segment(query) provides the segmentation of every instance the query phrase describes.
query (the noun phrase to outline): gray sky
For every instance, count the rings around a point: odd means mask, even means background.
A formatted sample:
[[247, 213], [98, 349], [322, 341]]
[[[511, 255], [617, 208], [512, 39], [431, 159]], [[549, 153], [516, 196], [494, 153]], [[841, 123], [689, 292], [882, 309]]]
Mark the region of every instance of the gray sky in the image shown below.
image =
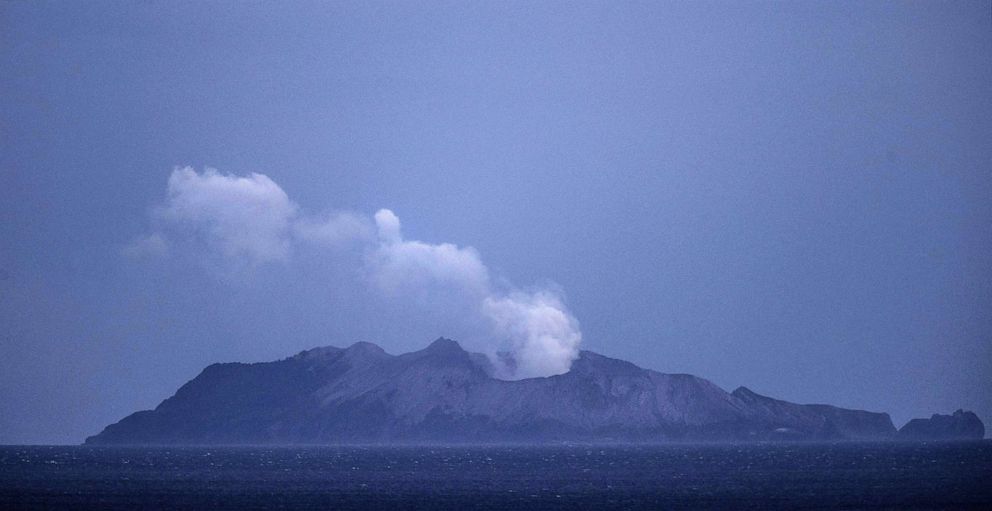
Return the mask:
[[[393, 353], [417, 349], [443, 334], [480, 349], [492, 346], [567, 358], [576, 345], [658, 370], [698, 374], [730, 390], [741, 384], [774, 397], [891, 412], [897, 427], [910, 418], [967, 407], [992, 425], [992, 10], [989, 2], [637, 2], [266, 3], [4, 2], [0, 12], [0, 443], [75, 443], [137, 409], [151, 408], [212, 361], [268, 361], [319, 345], [374, 341]], [[386, 214], [372, 218], [386, 207], [401, 220], [401, 234]], [[561, 370], [551, 363], [529, 367], [533, 374]]]

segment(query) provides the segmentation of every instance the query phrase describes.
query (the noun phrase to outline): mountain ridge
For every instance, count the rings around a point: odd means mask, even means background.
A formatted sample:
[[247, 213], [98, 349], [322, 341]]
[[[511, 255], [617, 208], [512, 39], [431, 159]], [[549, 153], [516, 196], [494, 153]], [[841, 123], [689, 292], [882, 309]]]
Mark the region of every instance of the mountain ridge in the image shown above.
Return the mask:
[[648, 441], [886, 440], [900, 438], [888, 414], [816, 404], [797, 404], [762, 396], [742, 386], [729, 393], [708, 380], [693, 375], [662, 373], [589, 351], [581, 351], [568, 372], [559, 375], [508, 381], [494, 377], [493, 367], [486, 356], [466, 351], [455, 341], [441, 337], [422, 350], [393, 355], [373, 343], [359, 342], [345, 348], [330, 346], [314, 348], [274, 362], [212, 364], [152, 410], [138, 411], [86, 439], [86, 444], [305, 444], [447, 442]]

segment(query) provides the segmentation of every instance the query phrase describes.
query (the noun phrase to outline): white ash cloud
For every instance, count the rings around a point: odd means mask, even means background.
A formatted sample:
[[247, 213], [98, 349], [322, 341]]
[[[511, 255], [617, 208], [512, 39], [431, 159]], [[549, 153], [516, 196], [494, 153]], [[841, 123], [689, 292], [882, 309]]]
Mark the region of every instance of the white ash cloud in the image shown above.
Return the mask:
[[[336, 212], [320, 216], [306, 214], [273, 180], [257, 172], [243, 177], [207, 169], [200, 173], [187, 167], [175, 169], [169, 179], [166, 202], [153, 212], [153, 231], [136, 239], [124, 251], [127, 256], [168, 256], [178, 245], [249, 270], [260, 265], [288, 262], [299, 245], [307, 244], [321, 249], [357, 245], [365, 254], [362, 271], [367, 275], [370, 289], [382, 295], [428, 307], [443, 308], [444, 300], [431, 300], [442, 295], [463, 305], [449, 314], [471, 317], [451, 317], [451, 323], [471, 321], [480, 333], [472, 348], [485, 352], [495, 364], [497, 376], [508, 379], [549, 376], [567, 372], [577, 355], [582, 335], [577, 321], [567, 308], [560, 294], [551, 289], [519, 290], [494, 277], [474, 248], [404, 239], [399, 218], [389, 209], [381, 209], [372, 217], [352, 212]], [[500, 353], [510, 353], [510, 364]]]
[[[509, 379], [548, 376], [567, 372], [578, 353], [582, 337], [578, 322], [569, 312], [560, 296], [551, 290], [529, 292], [513, 289], [506, 291], [496, 289], [489, 271], [475, 249], [446, 243], [435, 244], [403, 239], [399, 219], [392, 211], [384, 209], [374, 214], [380, 241], [372, 258], [372, 273], [377, 283], [390, 293], [405, 289], [415, 291], [437, 285], [453, 288], [475, 303], [475, 311], [488, 325], [490, 343], [481, 347], [496, 364], [498, 375]], [[500, 351], [512, 353], [513, 365], [508, 365], [504, 359], [497, 356]]]
[[374, 235], [374, 227], [368, 218], [351, 212], [336, 212], [320, 217], [299, 217], [294, 224], [294, 234], [297, 238], [316, 244], [331, 247], [336, 247], [346, 245], [357, 240], [371, 240]]
[[279, 185], [263, 174], [252, 173], [247, 176], [227, 175], [209, 167], [201, 173], [189, 167], [175, 168], [168, 179], [166, 201], [152, 211], [153, 232], [136, 239], [123, 250], [130, 257], [165, 256], [172, 247], [181, 246], [208, 258], [217, 255], [240, 266], [254, 267], [266, 263], [288, 261], [297, 245], [304, 242], [329, 248], [371, 239], [374, 235], [374, 226], [368, 218], [351, 212], [334, 212], [320, 216], [303, 214], [301, 208], [293, 202]]
[[570, 314], [558, 296], [548, 291], [526, 293], [517, 291], [505, 296], [487, 296], [483, 302], [483, 313], [494, 321], [499, 336], [510, 341], [509, 351], [514, 354], [516, 364], [514, 377], [523, 378], [566, 373], [577, 356], [582, 337], [577, 320]]
[[372, 276], [376, 284], [384, 291], [392, 294], [401, 293], [404, 289], [443, 286], [455, 287], [470, 294], [485, 294], [489, 287], [489, 273], [476, 250], [470, 247], [461, 248], [450, 243], [432, 244], [414, 240], [403, 240], [399, 220], [393, 212], [383, 208], [374, 215], [380, 241], [368, 258]]
[[187, 167], [174, 170], [169, 179], [166, 205], [156, 210], [156, 216], [164, 223], [186, 229], [198, 240], [227, 257], [246, 259], [253, 263], [287, 260], [292, 249], [291, 226], [299, 209], [279, 186], [265, 175], [253, 173], [246, 177], [223, 175], [212, 169], [207, 169], [201, 174]]

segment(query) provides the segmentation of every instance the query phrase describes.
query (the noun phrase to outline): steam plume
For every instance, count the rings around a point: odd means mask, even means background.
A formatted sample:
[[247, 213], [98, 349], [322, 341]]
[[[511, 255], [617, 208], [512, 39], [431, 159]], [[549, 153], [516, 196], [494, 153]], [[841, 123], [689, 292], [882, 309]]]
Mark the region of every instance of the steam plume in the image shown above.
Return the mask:
[[169, 178], [166, 202], [153, 213], [153, 230], [124, 249], [128, 256], [167, 256], [175, 244], [247, 267], [288, 261], [300, 243], [326, 248], [355, 245], [365, 252], [363, 271], [368, 275], [370, 289], [387, 296], [403, 299], [428, 293], [450, 293], [468, 305], [467, 312], [482, 332], [483, 346], [472, 346], [485, 352], [493, 362], [498, 376], [508, 379], [548, 376], [567, 372], [577, 355], [582, 336], [577, 321], [554, 290], [544, 289], [525, 291], [503, 284], [496, 287], [494, 278], [474, 248], [404, 239], [399, 218], [390, 209], [381, 209], [371, 218], [354, 212], [339, 212], [320, 217], [306, 214], [277, 184], [265, 175], [254, 173], [244, 177], [222, 174], [210, 168], [201, 173], [189, 167], [175, 169]]

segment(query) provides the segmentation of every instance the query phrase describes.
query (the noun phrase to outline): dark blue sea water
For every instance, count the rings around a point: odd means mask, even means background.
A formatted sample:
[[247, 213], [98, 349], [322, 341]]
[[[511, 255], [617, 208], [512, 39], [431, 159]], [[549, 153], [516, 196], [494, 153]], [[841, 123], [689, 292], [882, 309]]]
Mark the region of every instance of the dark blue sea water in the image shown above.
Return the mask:
[[208, 448], [0, 447], [0, 509], [630, 509], [992, 509], [992, 442], [931, 444], [791, 444], [529, 447], [515, 446]]

